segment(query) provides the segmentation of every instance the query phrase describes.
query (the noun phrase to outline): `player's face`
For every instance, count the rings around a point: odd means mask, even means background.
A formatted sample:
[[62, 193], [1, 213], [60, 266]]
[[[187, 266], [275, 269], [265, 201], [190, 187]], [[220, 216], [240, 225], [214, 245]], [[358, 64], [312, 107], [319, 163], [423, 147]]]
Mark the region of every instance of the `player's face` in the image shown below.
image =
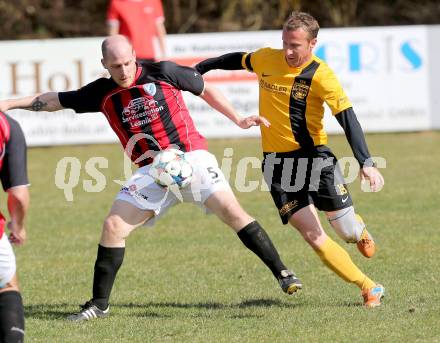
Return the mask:
[[102, 62], [104, 66], [108, 71], [115, 82], [121, 87], [126, 88], [132, 85], [135, 77], [136, 71], [136, 58], [133, 50], [124, 53], [118, 54], [109, 54]]
[[310, 39], [309, 37], [309, 33], [300, 28], [296, 30], [292, 31], [283, 30], [282, 37], [283, 43], [283, 47], [285, 58], [287, 62], [290, 67], [299, 67], [305, 63], [311, 58], [313, 49], [316, 44], [317, 40], [316, 38]]

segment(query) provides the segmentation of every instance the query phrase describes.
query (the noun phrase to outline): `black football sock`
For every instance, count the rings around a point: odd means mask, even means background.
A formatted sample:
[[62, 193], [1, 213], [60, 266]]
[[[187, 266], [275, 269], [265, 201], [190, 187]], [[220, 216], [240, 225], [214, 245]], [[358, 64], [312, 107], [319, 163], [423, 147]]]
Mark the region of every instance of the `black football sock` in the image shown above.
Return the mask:
[[116, 275], [123, 261], [125, 249], [125, 247], [119, 248], [109, 248], [98, 245], [98, 251], [94, 269], [93, 292], [93, 303], [101, 309], [104, 310], [108, 307], [108, 303], [110, 295]]
[[16, 291], [7, 291], [0, 293], [0, 342], [8, 342], [15, 343], [24, 341], [24, 313], [22, 299], [20, 293]]
[[256, 254], [266, 265], [272, 272], [275, 277], [279, 276], [281, 271], [288, 269], [282, 262], [278, 253], [271, 240], [265, 231], [256, 220], [247, 225], [237, 233], [239, 237], [245, 246]]

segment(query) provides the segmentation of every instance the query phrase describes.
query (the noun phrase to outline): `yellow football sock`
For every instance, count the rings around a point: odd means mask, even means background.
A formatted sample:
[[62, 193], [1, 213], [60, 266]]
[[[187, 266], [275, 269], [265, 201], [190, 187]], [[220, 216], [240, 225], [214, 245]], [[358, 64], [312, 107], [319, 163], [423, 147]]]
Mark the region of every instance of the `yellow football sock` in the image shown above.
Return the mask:
[[346, 281], [356, 284], [362, 290], [374, 287], [376, 284], [370, 279], [354, 264], [349, 255], [343, 248], [334, 241], [328, 237], [326, 241], [321, 246], [315, 250], [325, 265]]

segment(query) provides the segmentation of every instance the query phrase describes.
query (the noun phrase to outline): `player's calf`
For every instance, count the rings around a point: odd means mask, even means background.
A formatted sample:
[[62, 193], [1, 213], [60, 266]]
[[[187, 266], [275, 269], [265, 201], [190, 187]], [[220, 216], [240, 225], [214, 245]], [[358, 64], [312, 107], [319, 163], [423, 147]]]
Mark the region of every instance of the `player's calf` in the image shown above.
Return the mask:
[[302, 288], [302, 283], [293, 272], [289, 271], [282, 261], [275, 247], [266, 232], [257, 221], [253, 221], [240, 230], [237, 234], [240, 239], [247, 248], [255, 253], [266, 265], [271, 271], [279, 283], [283, 291], [289, 294], [294, 294], [297, 290]]
[[12, 291], [8, 291], [0, 292], [0, 342], [23, 342], [24, 338], [24, 314], [22, 300], [20, 293], [14, 290]]

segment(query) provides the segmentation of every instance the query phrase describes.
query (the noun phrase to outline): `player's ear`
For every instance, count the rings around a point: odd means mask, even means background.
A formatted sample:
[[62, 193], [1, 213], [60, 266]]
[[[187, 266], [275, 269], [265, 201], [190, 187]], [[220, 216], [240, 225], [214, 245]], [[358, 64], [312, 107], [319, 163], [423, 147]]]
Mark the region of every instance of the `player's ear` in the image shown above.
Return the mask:
[[317, 42], [317, 38], [314, 38], [310, 40], [310, 48], [312, 49], [316, 46]]

